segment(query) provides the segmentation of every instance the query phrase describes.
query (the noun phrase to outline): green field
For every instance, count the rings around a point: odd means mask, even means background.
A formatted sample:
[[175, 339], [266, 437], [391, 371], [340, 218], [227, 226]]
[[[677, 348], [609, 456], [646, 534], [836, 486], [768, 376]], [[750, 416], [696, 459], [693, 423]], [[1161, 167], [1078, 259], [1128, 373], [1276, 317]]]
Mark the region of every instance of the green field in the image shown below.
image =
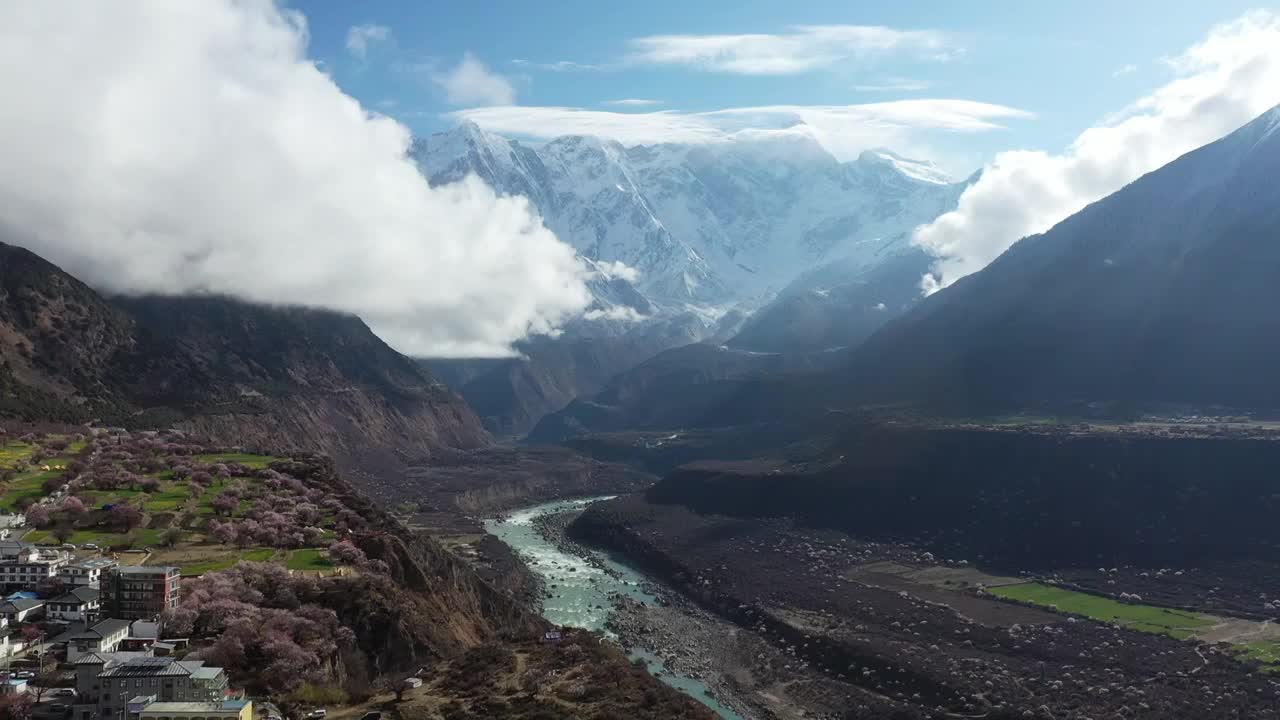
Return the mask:
[[236, 463], [252, 469], [264, 469], [271, 463], [282, 459], [271, 456], [236, 453], [220, 453], [218, 454], [210, 454], [198, 455], [193, 458], [197, 461], [205, 464], [224, 463]]
[[185, 483], [181, 485], [170, 483], [165, 486], [158, 492], [149, 494], [143, 505], [143, 511], [148, 513], [173, 511], [178, 509], [186, 503], [189, 498]]
[[1237, 646], [1242, 650], [1238, 656], [1242, 659], [1255, 661], [1261, 664], [1263, 672], [1280, 673], [1280, 641], [1264, 641]]
[[182, 565], [180, 568], [182, 576], [187, 577], [228, 569], [242, 561], [253, 562], [263, 562], [271, 559], [277, 552], [272, 548], [255, 548], [207, 561]]
[[1092, 619], [1121, 625], [1136, 630], [1164, 634], [1180, 639], [1188, 639], [1196, 629], [1213, 625], [1214, 621], [1201, 615], [1177, 610], [1146, 605], [1128, 604], [1085, 593], [1077, 592], [1039, 583], [1025, 583], [991, 588], [986, 591], [994, 596], [1051, 608], [1061, 612], [1088, 617]]
[[[85, 447], [85, 442], [71, 443], [58, 457], [48, 458], [26, 470], [18, 474], [4, 485], [3, 494], [0, 494], [0, 509], [10, 512], [15, 512], [19, 503], [25, 499], [36, 500], [44, 495], [42, 486], [45, 481], [52, 478], [59, 478], [65, 474], [65, 470], [41, 470], [39, 466], [64, 466], [71, 461], [73, 456]], [[17, 462], [29, 459], [36, 446], [16, 441], [0, 446], [0, 467], [11, 468]]]
[[[97, 544], [104, 549], [124, 543], [129, 535], [122, 533], [115, 533], [93, 528], [75, 530], [70, 536], [67, 542], [78, 545], [89, 543]], [[131, 533], [135, 539], [134, 547], [140, 548], [150, 546], [160, 546], [163, 530], [140, 528]], [[22, 539], [26, 541], [41, 544], [55, 544], [59, 543], [50, 530], [31, 530]]]
[[63, 472], [58, 470], [42, 471], [36, 470], [20, 474], [8, 483], [0, 500], [0, 508], [12, 512], [16, 511], [18, 503], [24, 498], [36, 500], [44, 496], [42, 485], [48, 478], [60, 476]]
[[15, 462], [27, 459], [31, 454], [33, 448], [30, 444], [14, 441], [0, 446], [0, 467], [7, 467], [12, 466]]
[[292, 551], [289, 556], [286, 563], [287, 568], [291, 570], [314, 571], [323, 571], [332, 569], [332, 564], [327, 557], [323, 556], [320, 550], [313, 548], [305, 548]]

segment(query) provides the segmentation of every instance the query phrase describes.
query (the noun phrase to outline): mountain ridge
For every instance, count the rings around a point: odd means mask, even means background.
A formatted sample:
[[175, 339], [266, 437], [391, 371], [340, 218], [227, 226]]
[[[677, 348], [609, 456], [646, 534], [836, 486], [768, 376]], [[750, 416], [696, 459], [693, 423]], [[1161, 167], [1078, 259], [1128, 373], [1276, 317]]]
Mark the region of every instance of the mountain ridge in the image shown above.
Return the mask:
[[491, 441], [474, 414], [459, 398], [417, 364], [388, 347], [357, 317], [328, 311], [295, 307], [268, 307], [217, 296], [104, 297], [53, 264], [24, 249], [0, 243], [0, 400], [10, 416], [40, 420], [174, 426], [200, 433], [213, 441], [325, 452], [349, 466], [355, 458], [374, 454], [383, 465], [401, 459], [428, 457], [441, 449], [480, 447]]
[[[534, 146], [505, 138], [467, 122], [449, 131], [414, 140], [410, 154], [430, 183], [448, 183], [474, 173], [501, 194], [524, 196], [559, 238], [572, 245], [593, 271], [589, 284], [594, 300], [584, 318], [571, 322], [557, 340], [522, 343], [520, 358], [506, 361], [429, 360], [478, 411], [490, 433], [516, 438], [531, 430], [542, 417], [602, 388], [606, 381], [671, 348], [704, 341], [772, 352], [821, 349], [858, 342], [918, 295], [914, 260], [921, 252], [910, 244], [910, 230], [952, 208], [966, 184], [950, 182], [935, 166], [881, 148], [868, 150], [852, 161], [841, 163], [804, 130], [749, 133], [713, 143], [672, 143], [626, 147], [615, 141], [589, 136], [562, 136]], [[775, 300], [808, 273], [827, 267], [832, 279], [817, 291], [843, 286], [807, 308], [803, 302]], [[744, 321], [752, 334], [737, 346], [731, 339]], [[769, 310], [768, 317], [745, 319], [757, 307]], [[636, 272], [616, 272], [616, 262]]]
[[[861, 382], [856, 393], [870, 398], [944, 396], [950, 404], [980, 406], [1102, 401], [1126, 404], [1178, 403], [1280, 408], [1280, 387], [1270, 382], [1260, 360], [1276, 350], [1280, 327], [1262, 309], [1280, 301], [1269, 287], [1268, 274], [1280, 261], [1274, 240], [1280, 232], [1280, 193], [1266, 180], [1280, 170], [1280, 109], [1276, 108], [1215, 142], [1190, 152], [1087, 207], [1042, 234], [1022, 239], [984, 269], [933, 296], [884, 328], [853, 353], [849, 371], [854, 377], [876, 375], [876, 383]], [[1018, 352], [1016, 364], [1006, 353]]]
[[658, 303], [716, 303], [767, 298], [807, 268], [841, 257], [859, 258], [870, 265], [887, 244], [896, 252], [909, 250], [909, 230], [949, 209], [963, 188], [926, 162], [909, 160], [884, 149], [869, 150], [853, 161], [841, 163], [805, 132], [746, 135], [717, 143], [626, 146], [591, 136], [562, 136], [535, 146], [506, 139], [468, 122], [450, 131], [415, 139], [409, 153], [433, 185], [454, 181], [475, 173], [502, 194], [525, 196], [557, 235], [591, 260], [625, 263], [639, 272], [638, 288]]

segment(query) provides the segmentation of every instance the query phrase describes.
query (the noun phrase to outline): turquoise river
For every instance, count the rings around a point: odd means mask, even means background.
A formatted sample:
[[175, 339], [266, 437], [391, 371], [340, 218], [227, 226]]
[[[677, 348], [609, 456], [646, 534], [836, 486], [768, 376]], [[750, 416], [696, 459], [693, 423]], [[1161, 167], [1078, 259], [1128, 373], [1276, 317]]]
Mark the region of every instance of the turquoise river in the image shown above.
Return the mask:
[[[657, 599], [642, 589], [648, 579], [633, 568], [603, 553], [599, 553], [595, 559], [613, 572], [606, 572], [583, 558], [563, 551], [539, 533], [533, 520], [539, 517], [573, 511], [609, 497], [599, 497], [547, 503], [512, 512], [503, 518], [485, 521], [486, 530], [500, 539], [518, 553], [532, 571], [542, 578], [550, 595], [543, 600], [543, 615], [550, 623], [599, 631], [610, 637], [615, 637], [605, 626], [613, 609], [612, 595], [618, 593], [652, 605]], [[653, 673], [666, 683], [703, 703], [727, 720], [743, 720], [740, 716], [708, 695], [706, 686], [698, 680], [677, 675], [667, 670], [659, 658], [642, 651], [631, 651], [631, 658], [642, 658]]]

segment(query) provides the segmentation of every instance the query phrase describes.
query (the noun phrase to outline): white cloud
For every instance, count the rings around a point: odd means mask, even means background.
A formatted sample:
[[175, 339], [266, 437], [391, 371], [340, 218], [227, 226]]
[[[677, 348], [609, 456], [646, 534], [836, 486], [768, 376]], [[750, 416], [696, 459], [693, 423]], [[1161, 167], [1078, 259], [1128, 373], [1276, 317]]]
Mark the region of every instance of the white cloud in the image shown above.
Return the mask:
[[1083, 207], [1181, 155], [1230, 132], [1280, 102], [1280, 15], [1256, 10], [1235, 21], [1212, 29], [1206, 39], [1169, 61], [1178, 78], [1142, 98], [1104, 124], [1086, 130], [1060, 155], [1028, 150], [999, 153], [984, 170], [981, 179], [961, 196], [957, 209], [916, 230], [913, 240], [939, 258], [921, 286], [929, 293], [982, 268], [1020, 238], [1046, 230]]
[[630, 98], [605, 101], [603, 104], [616, 106], [631, 107], [644, 107], [662, 105], [665, 101], [650, 99]]
[[585, 312], [582, 317], [586, 320], [592, 321], [599, 320], [606, 320], [622, 322], [637, 322], [643, 320], [647, 317], [632, 307], [626, 306], [615, 306], [605, 309], [595, 309]]
[[636, 283], [639, 279], [639, 271], [631, 267], [620, 261], [595, 261], [591, 263], [593, 268], [606, 280], [621, 279], [631, 283]]
[[447, 101], [454, 105], [511, 105], [515, 100], [515, 89], [507, 79], [490, 71], [486, 66], [471, 54], [467, 53], [456, 67], [445, 73], [437, 73], [432, 76], [433, 81], [445, 91]]
[[387, 40], [390, 36], [390, 27], [374, 24], [363, 24], [349, 27], [346, 38], [346, 47], [349, 53], [355, 57], [363, 60], [367, 55], [369, 47], [373, 44]]
[[1138, 68], [1137, 64], [1126, 64], [1116, 69], [1111, 75], [1116, 78], [1137, 72]]
[[672, 141], [695, 141], [715, 139], [723, 134], [708, 121], [699, 116], [670, 111], [639, 113], [626, 113], [566, 107], [522, 106], [500, 106], [462, 110], [447, 114], [453, 120], [471, 120], [491, 131], [538, 138], [550, 138], [569, 134], [596, 135], [615, 139], [626, 144], [633, 144]]
[[628, 60], [635, 63], [683, 65], [711, 71], [755, 75], [779, 75], [792, 74], [830, 66], [842, 61], [898, 52], [906, 52], [937, 60], [947, 60], [962, 51], [945, 34], [932, 30], [901, 30], [880, 26], [825, 25], [821, 26], [797, 26], [782, 34], [696, 35], [677, 34], [642, 37], [631, 41], [633, 51]]
[[98, 287], [115, 292], [218, 292], [262, 303], [298, 304], [356, 313], [401, 351], [433, 355], [506, 354], [512, 342], [532, 333], [551, 331], [587, 307], [586, 271], [570, 247], [558, 241], [521, 198], [500, 198], [478, 180], [431, 188], [405, 156], [411, 133], [392, 119], [365, 111], [306, 58], [304, 19], [265, 0], [181, 2], [137, 0], [127, 3], [5, 3], [0, 6], [0, 83], [6, 95], [0, 126], [0, 238], [30, 248]]
[[855, 85], [852, 89], [857, 92], [911, 92], [927, 90], [932, 86], [927, 82], [901, 78], [887, 78], [877, 83]]
[[1028, 112], [1004, 106], [967, 100], [920, 99], [844, 106], [762, 106], [693, 113], [673, 111], [636, 112], [626, 113], [563, 107], [507, 106], [468, 109], [449, 113], [454, 120], [470, 120], [494, 132], [537, 138], [549, 138], [565, 135], [594, 135], [611, 138], [628, 145], [668, 142], [710, 142], [730, 139], [740, 132], [786, 131], [795, 127], [810, 133], [839, 158], [847, 159], [868, 148], [889, 145], [901, 148], [910, 145], [909, 136], [916, 131], [977, 132], [1003, 128], [999, 121], [1033, 117]]

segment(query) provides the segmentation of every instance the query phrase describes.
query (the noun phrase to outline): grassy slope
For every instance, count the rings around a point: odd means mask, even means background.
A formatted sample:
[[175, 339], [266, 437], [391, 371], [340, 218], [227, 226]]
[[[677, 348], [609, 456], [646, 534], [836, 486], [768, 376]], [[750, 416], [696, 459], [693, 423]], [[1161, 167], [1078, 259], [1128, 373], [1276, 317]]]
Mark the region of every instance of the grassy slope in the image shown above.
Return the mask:
[[322, 553], [318, 548], [304, 548], [291, 551], [285, 566], [290, 570], [313, 571], [322, 571], [332, 569], [332, 563]]

